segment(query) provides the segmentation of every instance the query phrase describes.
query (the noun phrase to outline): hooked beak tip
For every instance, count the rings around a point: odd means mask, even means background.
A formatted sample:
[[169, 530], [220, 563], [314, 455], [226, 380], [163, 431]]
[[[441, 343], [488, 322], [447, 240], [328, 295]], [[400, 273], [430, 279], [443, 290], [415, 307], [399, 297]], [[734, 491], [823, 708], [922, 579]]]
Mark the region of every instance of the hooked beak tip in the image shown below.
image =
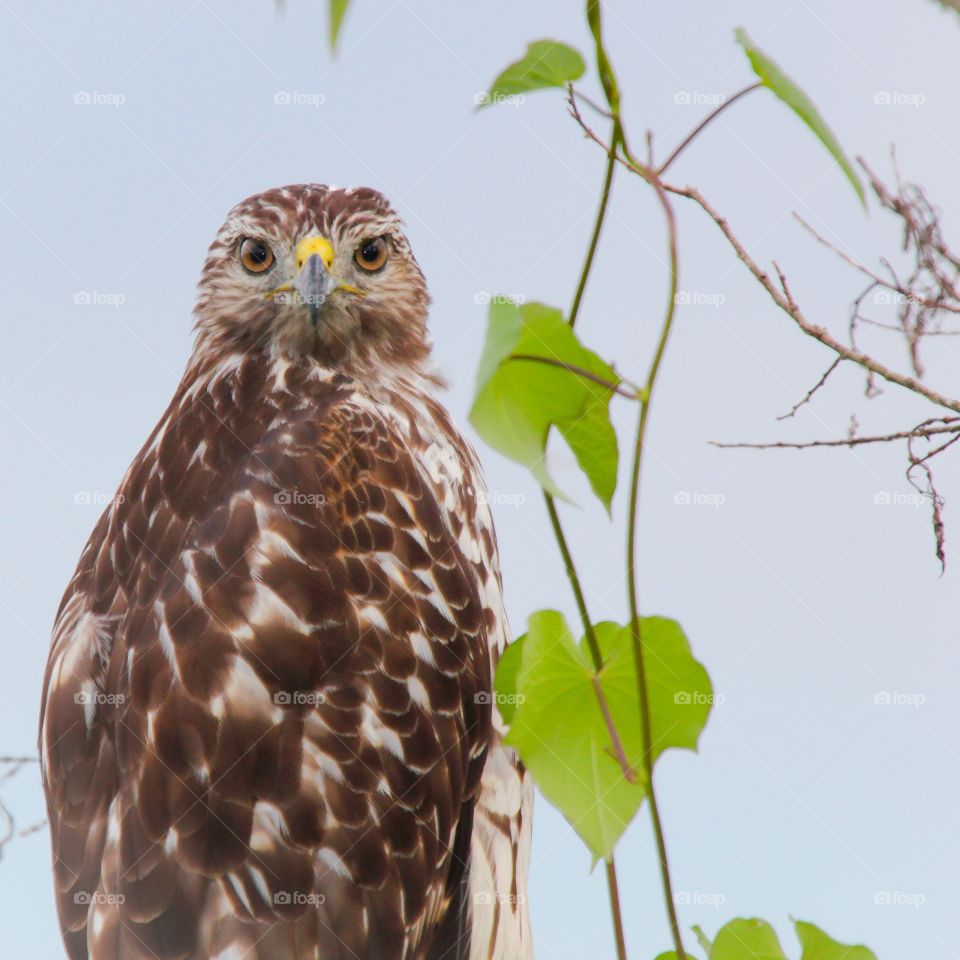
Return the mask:
[[314, 253], [310, 255], [302, 266], [295, 287], [303, 303], [307, 306], [310, 318], [311, 325], [313, 329], [317, 328], [321, 308], [330, 289], [331, 281], [328, 271], [320, 256]]

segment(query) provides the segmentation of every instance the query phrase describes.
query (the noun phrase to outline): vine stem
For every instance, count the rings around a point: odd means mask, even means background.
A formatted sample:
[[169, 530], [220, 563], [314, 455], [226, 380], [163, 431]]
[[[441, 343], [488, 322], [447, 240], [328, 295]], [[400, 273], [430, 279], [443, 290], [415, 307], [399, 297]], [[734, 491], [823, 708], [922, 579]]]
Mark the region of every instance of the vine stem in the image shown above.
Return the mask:
[[571, 552], [556, 509], [555, 498], [544, 490], [545, 502], [553, 531], [563, 559], [566, 572], [575, 597], [595, 671], [592, 684], [604, 721], [611, 739], [614, 757], [619, 763], [626, 778], [632, 782], [636, 781], [635, 771], [631, 768], [620, 737], [617, 731], [599, 679], [599, 674], [603, 667], [603, 660], [595, 630], [588, 613], [581, 583], [577, 574]]
[[[544, 498], [553, 531], [564, 562], [565, 570], [573, 591], [590, 653], [597, 673], [603, 668], [602, 655], [590, 617], [582, 587], [556, 507], [555, 498], [544, 490]], [[619, 889], [613, 856], [606, 863], [606, 875], [618, 960], [627, 960], [627, 955], [622, 920]], [[618, 735], [616, 731], [597, 677], [594, 686], [618, 759], [626, 775], [631, 771]]]
[[[654, 389], [673, 324], [679, 275], [676, 220], [672, 206], [656, 174], [648, 168], [643, 168], [660, 201], [667, 225], [670, 268], [669, 296], [664, 318], [642, 397], [632, 461], [627, 528], [626, 560], [631, 631], [642, 717], [643, 758], [648, 784], [648, 798], [660, 869], [664, 898], [678, 960], [686, 959], [675, 902], [664, 831], [653, 776], [653, 738], [639, 605], [636, 563], [641, 467], [648, 420]], [[640, 167], [629, 153], [624, 143], [624, 148], [631, 165]]]
[[684, 149], [698, 137], [703, 130], [725, 110], [741, 98], [763, 86], [763, 83], [758, 81], [742, 89], [728, 98], [702, 120], [672, 152], [664, 162], [655, 170], [658, 177], [662, 176]]
[[[666, 219], [670, 262], [669, 299], [657, 344], [641, 399], [631, 473], [626, 551], [626, 560], [632, 644], [636, 670], [643, 744], [643, 760], [647, 781], [648, 801], [659, 861], [663, 897], [678, 960], [687, 960], [676, 910], [664, 833], [653, 777], [653, 745], [649, 691], [645, 667], [642, 630], [639, 614], [636, 561], [637, 525], [642, 456], [652, 395], [673, 323], [678, 282], [678, 257], [676, 220], [671, 203], [655, 170], [637, 162], [630, 152], [620, 115], [620, 94], [615, 74], [603, 41], [601, 0], [587, 0], [587, 20], [595, 43], [598, 72], [612, 118], [613, 130], [607, 154], [616, 156], [620, 147], [634, 172], [642, 176], [655, 190]], [[679, 152], [692, 138], [688, 138], [675, 153]], [[702, 123], [694, 136], [706, 125]]]
[[[589, 650], [597, 675], [603, 667], [603, 659], [586, 603], [582, 587], [557, 510], [554, 497], [544, 490], [545, 505], [575, 599]], [[591, 237], [570, 311], [569, 323], [572, 328], [575, 324], [594, 260], [608, 207], [617, 159], [617, 147], [616, 132], [618, 125], [614, 124], [597, 212]], [[612, 854], [605, 864], [606, 876], [617, 955], [617, 960], [628, 960], [622, 916], [621, 901], [614, 858]], [[634, 776], [607, 706], [598, 677], [594, 677], [594, 688], [617, 758], [627, 778], [633, 780]]]
[[623, 928], [621, 907], [619, 895], [619, 888], [614, 858], [606, 862], [606, 874], [611, 897], [611, 905], [617, 951], [617, 957], [626, 958], [626, 948]]
[[[600, 199], [592, 234], [576, 291], [572, 304], [568, 323], [574, 328], [579, 312], [581, 303], [594, 260], [607, 210], [615, 170], [617, 163], [617, 153], [618, 141], [617, 136], [618, 124], [614, 121], [607, 157]], [[572, 98], [576, 95], [571, 83], [568, 87], [568, 97]]]

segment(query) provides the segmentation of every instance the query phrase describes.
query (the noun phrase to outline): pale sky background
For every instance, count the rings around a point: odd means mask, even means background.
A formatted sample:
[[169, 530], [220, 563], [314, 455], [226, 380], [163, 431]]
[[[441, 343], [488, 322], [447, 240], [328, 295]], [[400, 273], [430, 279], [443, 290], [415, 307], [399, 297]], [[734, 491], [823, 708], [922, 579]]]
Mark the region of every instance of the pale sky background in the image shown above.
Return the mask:
[[[41, 681], [53, 613], [99, 510], [172, 395], [191, 346], [191, 307], [207, 244], [235, 201], [271, 186], [306, 181], [375, 185], [394, 199], [431, 286], [437, 362], [453, 384], [446, 402], [464, 425], [485, 326], [484, 292], [505, 291], [567, 307], [585, 247], [604, 158], [575, 128], [558, 93], [535, 94], [519, 106], [473, 113], [474, 96], [531, 40], [553, 35], [589, 51], [580, 2], [353, 2], [337, 63], [328, 57], [323, 0], [289, 0], [282, 18], [267, 0], [29, 4], [0, 2], [3, 144], [0, 154], [0, 210], [5, 298], [0, 374], [0, 442], [4, 450], [0, 616], [6, 668], [0, 681], [0, 754], [33, 752]], [[955, 917], [960, 883], [960, 707], [956, 700], [960, 637], [956, 614], [960, 555], [940, 577], [925, 507], [875, 501], [908, 494], [902, 449], [793, 453], [714, 450], [706, 441], [842, 437], [854, 411], [864, 430], [907, 428], [932, 412], [893, 393], [864, 401], [862, 376], [847, 370], [791, 423], [775, 422], [815, 382], [832, 358], [772, 307], [699, 211], [679, 201], [683, 290], [722, 303], [681, 308], [652, 419], [641, 523], [642, 609], [680, 619], [722, 698], [695, 754], [666, 755], [657, 771], [682, 920], [713, 932], [732, 916], [765, 916], [797, 954], [787, 915], [813, 920], [844, 941], [869, 943], [881, 959], [960, 956]], [[752, 78], [731, 34], [741, 24], [810, 92], [848, 149], [889, 174], [888, 147], [896, 142], [902, 168], [946, 210], [946, 233], [960, 247], [959, 20], [926, 0], [644, 3], [608, 0], [607, 25], [634, 144], [652, 127], [663, 156], [706, 111], [703, 99], [737, 90]], [[841, 333], [860, 280], [799, 230], [793, 209], [865, 260], [897, 250], [897, 223], [875, 209], [868, 219], [819, 143], [764, 91], [731, 109], [673, 169], [673, 181], [698, 183], [760, 260], [779, 259], [809, 317]], [[663, 224], [648, 191], [622, 177], [581, 321], [581, 336], [635, 380], [644, 374], [665, 294]], [[539, 960], [612, 956], [605, 883], [567, 824], [541, 801], [537, 810], [530, 897]], [[534, 483], [519, 468], [480, 446], [494, 493], [508, 607], [517, 633], [531, 610], [551, 606], [575, 615]], [[0, 867], [0, 951], [9, 958], [60, 959], [45, 831], [11, 843]], [[620, 543], [561, 448], [554, 469], [583, 507], [564, 510], [596, 619], [625, 617]], [[631, 958], [649, 960], [669, 945], [645, 811], [618, 848]], [[951, 546], [960, 542], [960, 474], [954, 452], [936, 465]], [[960, 345], [944, 337], [926, 347], [930, 381], [955, 396]], [[43, 815], [38, 778], [29, 770], [3, 790], [22, 825]], [[881, 331], [863, 342], [905, 370], [902, 346]], [[677, 493], [719, 494], [721, 506], [675, 503]]]

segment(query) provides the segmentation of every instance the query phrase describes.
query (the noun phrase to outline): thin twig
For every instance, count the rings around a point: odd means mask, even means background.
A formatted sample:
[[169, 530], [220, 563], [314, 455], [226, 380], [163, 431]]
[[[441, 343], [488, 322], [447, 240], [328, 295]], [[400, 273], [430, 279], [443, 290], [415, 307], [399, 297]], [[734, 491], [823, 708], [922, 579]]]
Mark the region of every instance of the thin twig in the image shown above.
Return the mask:
[[[882, 204], [888, 209], [904, 218], [905, 224], [904, 248], [907, 249], [910, 242], [923, 246], [927, 246], [960, 272], [960, 256], [952, 251], [942, 239], [933, 209], [920, 188], [913, 185], [904, 186], [897, 165], [895, 152], [892, 156], [898, 188], [898, 196], [893, 196], [863, 158], [858, 156], [857, 161], [869, 178], [871, 187]], [[910, 206], [922, 208], [924, 214], [929, 216], [929, 223], [918, 223], [916, 214]], [[956, 298], [960, 300], [960, 292], [954, 291]]]
[[[902, 333], [902, 327], [877, 321], [865, 316], [859, 315], [858, 321], [881, 329], [893, 332]], [[960, 336], [960, 331], [956, 330], [927, 330], [924, 334], [925, 337], [947, 337]]]
[[[931, 422], [943, 424], [939, 426], [927, 426], [922, 424], [910, 430], [894, 432], [882, 435], [860, 436], [849, 436], [845, 439], [801, 441], [797, 442], [782, 441], [762, 443], [708, 441], [713, 446], [724, 449], [808, 449], [818, 447], [851, 447], [868, 444], [895, 442], [901, 440], [927, 439], [936, 435], [960, 435], [960, 423], [956, 423], [957, 418], [943, 418]], [[943, 446], [948, 446], [953, 440]]]
[[[945, 571], [946, 562], [945, 553], [945, 530], [942, 515], [943, 500], [936, 487], [929, 461], [960, 439], [960, 434], [955, 436], [919, 458], [913, 451], [912, 439], [907, 440], [908, 456], [910, 463], [906, 471], [906, 478], [917, 490], [929, 498], [931, 503], [931, 520], [934, 532], [936, 555], [941, 565], [941, 576]], [[915, 469], [922, 469], [927, 479], [927, 489], [921, 488], [912, 477]]]
[[669, 193], [690, 199], [703, 209], [719, 228], [737, 255], [779, 308], [789, 316], [804, 333], [822, 344], [839, 356], [855, 363], [886, 381], [897, 385], [923, 397], [938, 406], [960, 414], [960, 402], [926, 386], [915, 378], [897, 372], [857, 349], [847, 347], [830, 334], [824, 327], [811, 323], [805, 316], [792, 296], [786, 284], [786, 278], [775, 262], [774, 265], [782, 288], [777, 287], [771, 278], [750, 255], [731, 229], [726, 219], [718, 213], [696, 188], [690, 187], [681, 188], [664, 183], [664, 189]]
[[[764, 85], [763, 83], [758, 81], [744, 88], [725, 100], [699, 123], [670, 154], [665, 162], [656, 169], [656, 174], [661, 177], [683, 150], [699, 136], [707, 126], [736, 101]], [[652, 166], [652, 157], [648, 165]]]
[[[799, 405], [807, 401], [823, 384], [840, 360], [849, 360], [867, 371], [866, 396], [876, 396], [878, 378], [907, 390], [952, 413], [960, 413], [960, 402], [920, 382], [922, 367], [918, 353], [920, 339], [931, 332], [927, 315], [943, 308], [952, 313], [960, 302], [960, 256], [954, 254], [940, 237], [938, 217], [920, 188], [904, 186], [897, 171], [897, 195], [890, 194], [864, 161], [860, 160], [882, 205], [904, 219], [904, 249], [914, 249], [917, 264], [907, 283], [901, 283], [889, 261], [882, 261], [890, 274], [890, 281], [863, 267], [871, 285], [855, 300], [850, 322], [851, 345], [842, 344], [825, 328], [809, 321], [799, 306], [778, 263], [773, 263], [779, 285], [752, 257], [725, 220], [696, 188], [663, 184], [654, 171], [631, 156], [624, 137], [619, 161], [663, 192], [693, 200], [714, 221], [734, 251], [777, 306], [790, 317], [803, 333], [821, 343], [835, 354], [834, 363]], [[856, 345], [856, 327], [863, 298], [878, 285], [900, 292], [905, 298], [900, 313], [901, 329], [907, 340], [914, 376], [905, 375], [878, 361]], [[937, 555], [943, 569], [944, 555], [943, 501], [936, 489], [926, 458], [920, 462], [911, 455], [909, 470], [924, 469], [928, 482], [925, 492], [930, 498]], [[856, 438], [854, 421], [848, 440], [797, 444], [770, 444], [764, 446], [799, 449], [809, 446], [855, 446], [861, 443], [884, 442], [883, 438]], [[610, 148], [585, 122], [574, 101], [570, 112], [585, 134], [608, 152]], [[888, 435], [887, 440], [912, 440], [928, 437], [930, 431], [915, 430]], [[953, 437], [930, 455], [935, 455], [953, 444], [956, 434], [951, 429], [940, 430]], [[932, 284], [936, 296], [925, 295], [923, 284]], [[859, 270], [863, 265], [841, 253], [846, 261]], [[765, 445], [733, 444], [727, 445], [759, 448]]]
[[594, 100], [576, 88], [575, 88], [571, 82], [568, 86], [569, 93], [584, 102], [596, 112], [607, 119], [612, 119], [611, 112], [599, 104]]
[[960, 314], [960, 303], [954, 304], [940, 300], [932, 300], [919, 295], [898, 282], [895, 278], [891, 281], [881, 277], [864, 264], [857, 260], [824, 237], [798, 213], [794, 211], [793, 216], [805, 230], [809, 232], [817, 241], [830, 250], [846, 263], [872, 280], [876, 284], [898, 294], [917, 305], [935, 311], [942, 311]]
[[782, 421], [794, 417], [799, 409], [810, 401], [816, 392], [823, 387], [829, 377], [842, 361], [842, 358], [836, 357], [832, 363], [816, 384], [808, 390], [804, 397], [799, 401], [785, 414], [779, 416], [775, 419]]

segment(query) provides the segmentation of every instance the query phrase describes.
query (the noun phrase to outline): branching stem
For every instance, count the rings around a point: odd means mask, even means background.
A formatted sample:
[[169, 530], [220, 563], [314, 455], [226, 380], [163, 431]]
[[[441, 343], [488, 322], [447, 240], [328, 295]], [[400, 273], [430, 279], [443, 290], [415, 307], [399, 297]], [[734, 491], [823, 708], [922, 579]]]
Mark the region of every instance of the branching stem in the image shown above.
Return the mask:
[[764, 85], [758, 81], [739, 91], [727, 99], [703, 119], [672, 152], [664, 163], [656, 169], [657, 176], [662, 176], [683, 150], [699, 136], [707, 126], [736, 101]]
[[670, 273], [667, 304], [657, 344], [643, 391], [632, 460], [627, 527], [626, 561], [631, 629], [641, 711], [645, 771], [648, 783], [648, 798], [659, 862], [665, 904], [670, 923], [677, 957], [682, 960], [686, 957], [676, 908], [665, 838], [653, 776], [653, 737], [639, 605], [636, 563], [641, 467], [648, 420], [654, 389], [673, 324], [679, 275], [676, 218], [670, 201], [656, 173], [638, 162], [627, 152], [629, 162], [654, 188], [662, 208], [667, 226]]
[[[610, 145], [607, 153], [607, 160], [598, 208], [591, 238], [570, 311], [569, 322], [571, 327], [575, 326], [581, 303], [594, 260], [607, 210], [617, 159], [617, 141], [616, 136], [617, 124], [614, 122]], [[575, 94], [571, 84], [568, 97], [573, 98]]]
[[[649, 690], [646, 676], [636, 574], [636, 545], [640, 468], [647, 421], [653, 390], [672, 326], [678, 280], [678, 258], [675, 219], [671, 204], [655, 171], [635, 161], [630, 152], [620, 113], [620, 95], [614, 71], [604, 44], [600, 0], [587, 0], [587, 19], [595, 43], [598, 72], [612, 119], [611, 139], [606, 148], [608, 163], [613, 163], [621, 149], [632, 169], [653, 185], [663, 209], [667, 225], [671, 267], [669, 300], [653, 360], [642, 395], [632, 467], [629, 500], [626, 560], [633, 654], [636, 667], [648, 800], [659, 860], [663, 896], [678, 960], [686, 960], [672, 888], [672, 881], [653, 777], [653, 744]], [[584, 127], [575, 100], [571, 96], [571, 110]]]

